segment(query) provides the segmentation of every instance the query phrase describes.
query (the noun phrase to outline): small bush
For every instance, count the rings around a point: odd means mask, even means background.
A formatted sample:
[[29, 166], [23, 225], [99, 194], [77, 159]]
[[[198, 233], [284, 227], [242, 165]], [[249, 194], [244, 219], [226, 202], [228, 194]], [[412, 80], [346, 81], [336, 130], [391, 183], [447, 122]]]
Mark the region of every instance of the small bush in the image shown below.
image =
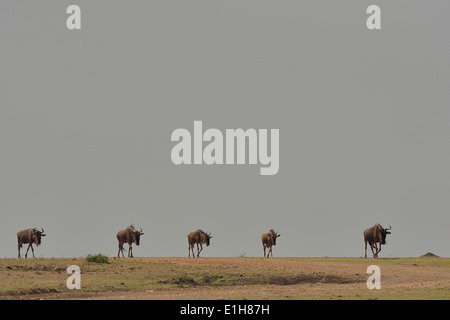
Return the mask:
[[110, 263], [107, 256], [100, 254], [96, 254], [98, 255], [89, 255], [86, 257], [86, 261], [88, 262], [101, 263]]

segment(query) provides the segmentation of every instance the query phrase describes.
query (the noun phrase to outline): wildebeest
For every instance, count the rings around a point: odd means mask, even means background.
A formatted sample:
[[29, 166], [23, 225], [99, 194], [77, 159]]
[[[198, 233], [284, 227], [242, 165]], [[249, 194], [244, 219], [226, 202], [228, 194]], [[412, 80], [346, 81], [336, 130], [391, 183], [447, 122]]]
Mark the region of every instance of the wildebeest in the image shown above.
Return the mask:
[[[391, 226], [388, 227], [390, 228], [383, 228], [380, 224], [376, 223], [373, 227], [368, 228], [363, 232], [365, 245], [365, 258], [367, 258], [367, 242], [370, 245], [374, 258], [378, 258], [378, 254], [381, 250], [381, 245], [385, 245], [386, 243], [386, 235], [392, 233], [387, 230], [391, 230]], [[377, 243], [380, 243], [380, 248], [378, 249]], [[374, 250], [374, 246], [375, 248], [375, 253]]]
[[44, 234], [44, 231], [41, 227], [41, 231], [40, 231], [35, 228], [30, 228], [26, 230], [21, 230], [17, 232], [18, 248], [18, 258], [21, 258], [20, 251], [21, 247], [22, 249], [22, 244], [29, 244], [25, 254], [25, 258], [27, 258], [27, 253], [31, 246], [33, 257], [34, 258], [35, 258], [34, 251], [32, 244], [34, 243], [38, 247], [41, 243], [41, 237], [46, 236], [46, 234]]
[[132, 243], [135, 243], [138, 247], [140, 244], [140, 236], [144, 234], [140, 228], [140, 231], [136, 230], [133, 225], [131, 225], [125, 229], [118, 231], [117, 235], [116, 236], [118, 240], [119, 244], [118, 258], [119, 256], [120, 258], [120, 253], [122, 253], [122, 257], [124, 257], [123, 248], [124, 243], [125, 243], [129, 244], [128, 257], [133, 257], [132, 250]]
[[273, 258], [272, 247], [276, 245], [276, 239], [281, 236], [281, 234], [277, 234], [272, 228], [268, 233], [264, 233], [261, 237], [263, 246], [264, 256], [265, 258], [266, 256], [266, 249], [268, 246], [269, 250], [267, 254], [267, 258], [269, 257], [269, 253]]
[[[207, 234], [207, 233], [199, 229], [197, 230], [189, 233], [187, 237], [188, 239], [188, 246], [189, 258], [192, 249], [192, 254], [195, 259], [194, 248], [195, 243], [197, 246], [197, 257], [199, 257], [199, 255], [202, 250], [203, 249], [202, 244], [206, 244], [208, 247], [210, 244], [210, 239], [212, 238], [211, 233]], [[200, 251], [199, 248], [199, 244], [200, 246]]]

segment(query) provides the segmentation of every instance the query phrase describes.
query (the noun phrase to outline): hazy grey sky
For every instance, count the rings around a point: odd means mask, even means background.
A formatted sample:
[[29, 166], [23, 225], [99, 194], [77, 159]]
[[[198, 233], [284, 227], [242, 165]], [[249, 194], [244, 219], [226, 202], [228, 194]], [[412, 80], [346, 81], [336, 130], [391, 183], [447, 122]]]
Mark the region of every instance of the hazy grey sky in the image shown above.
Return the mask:
[[[380, 256], [419, 256], [429, 251], [442, 256], [450, 256], [450, 144], [450, 82], [449, 1], [255, 1], [105, 1], [6, 1], [0, 2], [0, 257], [17, 257], [16, 231], [31, 227], [45, 228], [47, 235], [35, 254], [45, 257], [83, 256], [94, 253], [117, 255], [116, 232], [132, 223], [145, 232], [134, 256], [187, 256], [187, 233], [200, 228], [213, 234], [211, 245], [201, 253], [205, 256], [263, 256], [260, 235], [272, 228], [281, 233], [273, 256], [364, 256], [363, 230], [377, 223], [393, 227]], [[280, 169], [276, 176], [260, 176], [259, 165], [174, 165], [171, 160], [171, 132], [179, 127], [193, 130], [194, 120], [202, 120], [204, 128], [280, 129]], [[381, 6], [381, 30], [369, 31], [366, 27], [366, 9], [371, 3]], [[81, 30], [70, 31], [66, 27], [66, 9], [71, 3], [81, 6]]]

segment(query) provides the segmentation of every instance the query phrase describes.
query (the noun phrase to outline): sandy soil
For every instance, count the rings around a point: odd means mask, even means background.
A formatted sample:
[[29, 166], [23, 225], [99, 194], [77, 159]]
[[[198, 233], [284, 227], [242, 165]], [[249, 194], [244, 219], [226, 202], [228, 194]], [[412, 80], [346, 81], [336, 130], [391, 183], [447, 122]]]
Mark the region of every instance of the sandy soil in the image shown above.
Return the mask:
[[[373, 299], [450, 299], [450, 258], [401, 258], [379, 259], [347, 258], [204, 258], [197, 259], [181, 258], [135, 258], [133, 259], [114, 259], [112, 264], [98, 270], [86, 264], [80, 266], [84, 272], [83, 290], [70, 290], [59, 287], [42, 290], [9, 291], [2, 294], [0, 298], [5, 299], [141, 299], [152, 300], [181, 299], [186, 300], [197, 299]], [[89, 290], [89, 285], [94, 282], [89, 277], [100, 279], [100, 274], [108, 274], [108, 277], [123, 275], [127, 279], [117, 285], [106, 286], [103, 290]], [[380, 266], [382, 290], [369, 290], [365, 284], [369, 276], [366, 272], [368, 266], [374, 264]], [[132, 275], [148, 279], [149, 286], [138, 285], [124, 290], [119, 289], [127, 281], [132, 282]], [[13, 273], [15, 265], [3, 263], [5, 269], [11, 272], [10, 276], [17, 275]], [[57, 265], [52, 266], [62, 279], [64, 272]], [[40, 268], [30, 269], [38, 273], [43, 273]]]

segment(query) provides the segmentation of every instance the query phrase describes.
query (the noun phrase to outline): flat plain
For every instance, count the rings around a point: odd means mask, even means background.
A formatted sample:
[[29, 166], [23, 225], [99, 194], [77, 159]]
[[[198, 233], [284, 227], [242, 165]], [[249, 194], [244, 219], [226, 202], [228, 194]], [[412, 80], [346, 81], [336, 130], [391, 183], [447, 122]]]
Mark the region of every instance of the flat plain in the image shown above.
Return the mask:
[[[165, 300], [251, 299], [264, 300], [295, 299], [348, 300], [372, 299], [387, 300], [450, 300], [450, 258], [429, 257], [411, 258], [395, 258], [323, 257], [318, 258], [284, 257], [269, 258], [257, 257], [208, 257], [192, 258], [170, 257], [108, 258], [109, 263], [87, 262], [85, 258], [43, 258], [29, 259], [5, 258], [0, 260], [0, 299], [106, 299], [110, 300], [128, 299]], [[69, 265], [78, 265], [81, 271], [81, 290], [68, 290], [66, 282], [70, 275], [65, 271]], [[369, 276], [366, 269], [371, 265], [378, 265], [381, 271], [381, 289], [368, 290], [366, 283]]]

